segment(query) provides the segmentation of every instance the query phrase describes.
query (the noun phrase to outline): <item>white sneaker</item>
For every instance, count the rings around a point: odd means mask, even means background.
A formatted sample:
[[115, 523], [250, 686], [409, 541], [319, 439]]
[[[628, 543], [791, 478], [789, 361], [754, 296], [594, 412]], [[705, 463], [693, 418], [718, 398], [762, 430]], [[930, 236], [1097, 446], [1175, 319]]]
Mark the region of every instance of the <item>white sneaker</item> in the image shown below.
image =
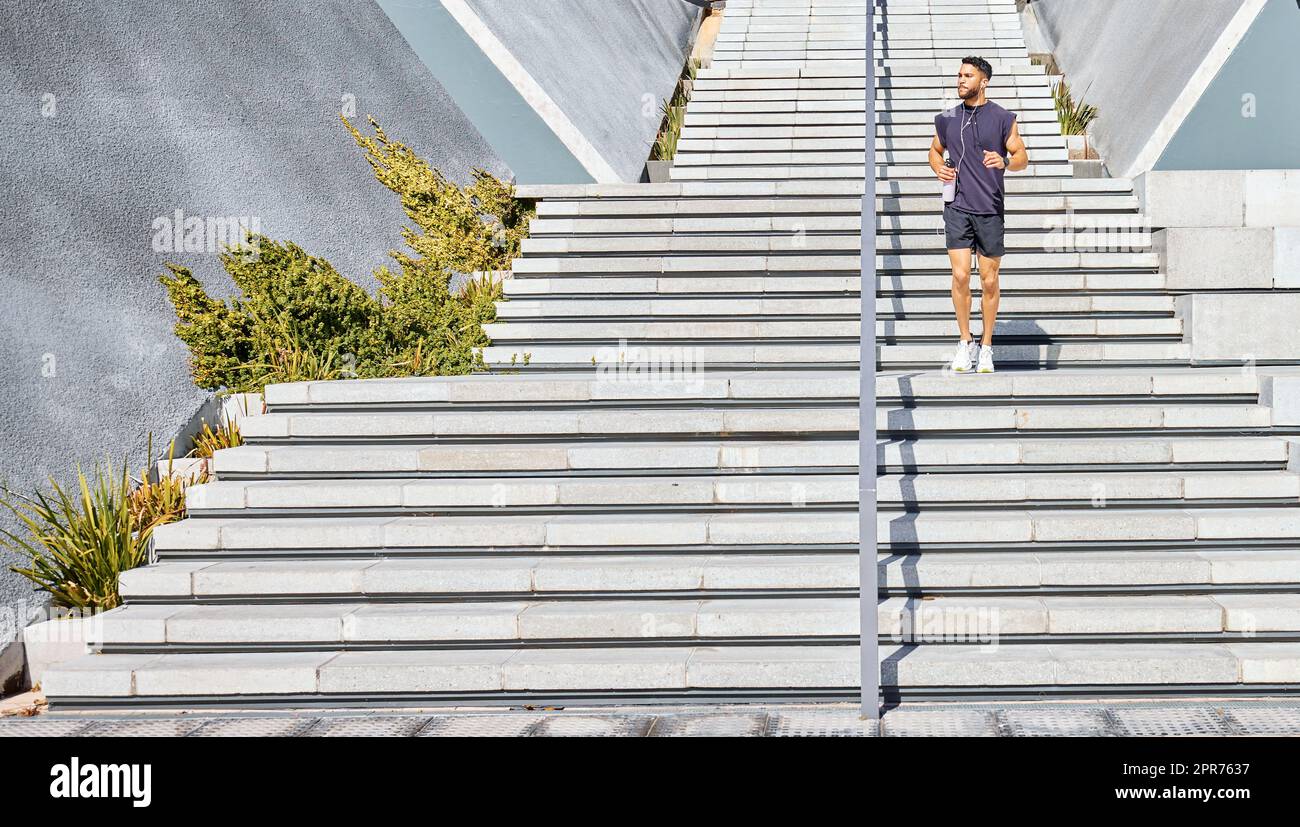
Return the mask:
[[993, 349], [991, 345], [980, 345], [979, 350], [977, 373], [991, 373], [995, 372], [993, 356]]
[[973, 342], [968, 340], [961, 340], [950, 363], [950, 368], [953, 372], [960, 373], [969, 372], [972, 368], [974, 360], [973, 347]]

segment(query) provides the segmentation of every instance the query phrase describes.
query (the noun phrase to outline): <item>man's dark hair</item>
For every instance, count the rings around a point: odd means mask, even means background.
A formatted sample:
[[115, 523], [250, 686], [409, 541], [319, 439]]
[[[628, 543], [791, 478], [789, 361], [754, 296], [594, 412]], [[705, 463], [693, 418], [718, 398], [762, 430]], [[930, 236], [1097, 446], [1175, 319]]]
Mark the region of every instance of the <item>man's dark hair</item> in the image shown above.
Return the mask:
[[993, 73], [992, 67], [987, 61], [980, 57], [974, 56], [962, 58], [962, 64], [968, 64], [973, 66], [984, 74], [987, 80], [991, 80]]

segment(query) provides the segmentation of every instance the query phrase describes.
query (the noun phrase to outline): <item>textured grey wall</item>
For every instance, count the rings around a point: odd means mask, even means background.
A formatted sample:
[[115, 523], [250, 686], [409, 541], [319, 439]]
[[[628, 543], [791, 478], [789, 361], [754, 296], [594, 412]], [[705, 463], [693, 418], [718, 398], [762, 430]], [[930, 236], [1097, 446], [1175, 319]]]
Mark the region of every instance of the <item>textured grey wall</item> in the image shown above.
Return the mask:
[[[66, 481], [74, 464], [128, 452], [140, 463], [147, 431], [163, 442], [188, 420], [206, 397], [189, 383], [184, 348], [170, 331], [175, 318], [156, 279], [167, 259], [190, 265], [210, 289], [226, 294], [231, 288], [212, 251], [180, 253], [154, 250], [154, 220], [182, 210], [187, 217], [256, 216], [263, 233], [296, 241], [366, 285], [389, 249], [399, 247], [403, 214], [394, 196], [381, 186], [337, 118], [351, 94], [358, 117], [374, 114], [388, 131], [458, 178], [479, 164], [505, 175], [510, 172], [451, 101], [372, 0], [213, 0], [159, 3], [154, 0], [7, 0], [0, 12], [0, 107], [4, 120], [0, 198], [0, 283], [7, 298], [0, 306], [0, 478], [25, 489], [51, 475]], [[32, 597], [29, 584], [6, 570], [11, 557], [0, 558], [0, 608]]]
[[467, 0], [476, 13], [625, 181], [638, 181], [661, 122], [660, 103], [671, 95], [686, 59], [688, 40], [701, 8], [683, 0]]
[[1089, 0], [1034, 0], [1032, 7], [1076, 98], [1087, 89], [1086, 102], [1098, 105], [1101, 113], [1093, 128], [1098, 148], [1112, 174], [1125, 175], [1200, 63], [1244, 0]]

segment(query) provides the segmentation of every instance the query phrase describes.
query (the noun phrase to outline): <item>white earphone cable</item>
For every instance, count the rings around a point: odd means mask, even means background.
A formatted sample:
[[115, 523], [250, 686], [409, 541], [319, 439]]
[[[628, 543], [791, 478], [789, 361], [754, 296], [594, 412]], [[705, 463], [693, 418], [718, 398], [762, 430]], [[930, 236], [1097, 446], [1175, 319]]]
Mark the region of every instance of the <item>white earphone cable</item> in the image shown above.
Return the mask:
[[[980, 107], [975, 107], [970, 116], [960, 130], [961, 140], [961, 153], [958, 162], [958, 173], [964, 161], [965, 147], [965, 143], [964, 130], [973, 123], [976, 122], [977, 115]], [[976, 139], [978, 136], [976, 124]], [[960, 104], [964, 107], [964, 103]]]

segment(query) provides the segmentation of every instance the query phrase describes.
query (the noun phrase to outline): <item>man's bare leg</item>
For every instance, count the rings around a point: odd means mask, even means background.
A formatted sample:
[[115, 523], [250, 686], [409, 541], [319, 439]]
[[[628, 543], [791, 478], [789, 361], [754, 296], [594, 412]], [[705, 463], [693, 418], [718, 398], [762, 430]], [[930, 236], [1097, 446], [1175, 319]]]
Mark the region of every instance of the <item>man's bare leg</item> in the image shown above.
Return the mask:
[[971, 340], [970, 324], [971, 294], [970, 290], [971, 262], [971, 248], [948, 249], [952, 272], [952, 284], [951, 293], [960, 334], [962, 341]]
[[[982, 327], [981, 346], [991, 346], [1000, 298], [999, 272], [1001, 257], [991, 258], [981, 254], [978, 258], [981, 283], [981, 309]], [[967, 290], [967, 301], [969, 304], [969, 290]]]

